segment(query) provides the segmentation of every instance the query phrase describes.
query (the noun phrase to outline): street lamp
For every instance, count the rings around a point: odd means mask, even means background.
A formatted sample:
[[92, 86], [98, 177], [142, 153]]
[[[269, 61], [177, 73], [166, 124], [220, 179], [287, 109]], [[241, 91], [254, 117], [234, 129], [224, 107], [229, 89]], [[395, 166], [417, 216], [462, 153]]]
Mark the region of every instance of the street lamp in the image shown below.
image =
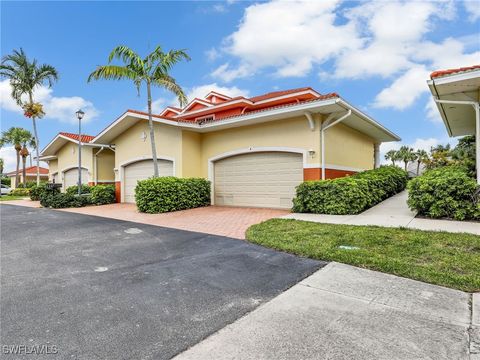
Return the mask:
[[78, 195], [81, 196], [82, 190], [82, 185], [81, 172], [82, 174], [81, 167], [81, 121], [85, 114], [80, 108], [76, 113], [77, 118], [79, 122], [78, 143]]

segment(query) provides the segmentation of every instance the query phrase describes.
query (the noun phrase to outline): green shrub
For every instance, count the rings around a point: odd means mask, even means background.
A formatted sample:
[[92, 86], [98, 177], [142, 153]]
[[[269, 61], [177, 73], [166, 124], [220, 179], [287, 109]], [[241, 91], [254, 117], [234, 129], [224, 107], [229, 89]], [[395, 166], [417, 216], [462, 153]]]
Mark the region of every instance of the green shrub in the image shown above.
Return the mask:
[[57, 189], [45, 189], [40, 196], [40, 203], [43, 207], [54, 208], [61, 208], [82, 207], [91, 203], [90, 196], [89, 194], [85, 194], [80, 196], [67, 193], [62, 193]]
[[2, 177], [0, 180], [2, 185], [5, 185], [10, 187], [11, 185], [11, 178], [7, 177]]
[[357, 214], [395, 194], [405, 189], [408, 177], [406, 172], [398, 167], [390, 166], [384, 166], [377, 169], [365, 171], [351, 176], [329, 180], [309, 181], [304, 182], [297, 187], [294, 201], [293, 212], [301, 212], [342, 215], [351, 214]]
[[139, 211], [149, 213], [161, 213], [206, 206], [210, 204], [210, 182], [201, 178], [158, 177], [145, 180], [139, 181], [135, 189], [135, 193], [136, 203]]
[[452, 166], [433, 169], [428, 171], [421, 176], [410, 181], [408, 185], [409, 195], [407, 203], [411, 209], [417, 210], [419, 214], [434, 218], [440, 218], [444, 217], [458, 220], [475, 219], [480, 219], [480, 202], [475, 197], [475, 192], [479, 187], [474, 179], [469, 176], [464, 168]]
[[34, 186], [30, 188], [30, 198], [32, 201], [36, 201], [40, 200], [40, 196], [46, 189], [46, 184], [41, 182], [39, 186], [35, 185]]
[[114, 203], [115, 201], [115, 185], [96, 185], [90, 187], [90, 193], [91, 197], [90, 199], [92, 204], [99, 205]]
[[[68, 194], [73, 195], [79, 194], [78, 193], [78, 185], [75, 185], [68, 187], [65, 192]], [[90, 186], [86, 184], [82, 184], [81, 189], [81, 193], [84, 194], [89, 194], [90, 192], [91, 187]]]
[[15, 196], [29, 196], [29, 193], [30, 189], [26, 188], [14, 188], [10, 193], [10, 195]]

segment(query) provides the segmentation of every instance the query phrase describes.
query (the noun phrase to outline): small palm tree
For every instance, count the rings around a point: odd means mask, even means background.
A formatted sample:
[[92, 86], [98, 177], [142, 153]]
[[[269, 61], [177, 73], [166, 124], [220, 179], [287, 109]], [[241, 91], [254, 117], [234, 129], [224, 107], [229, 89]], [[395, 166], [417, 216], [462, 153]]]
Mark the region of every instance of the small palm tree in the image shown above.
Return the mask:
[[[133, 81], [139, 95], [140, 93], [140, 87], [145, 83], [147, 91], [147, 100], [149, 127], [152, 156], [154, 167], [154, 176], [159, 177], [155, 141], [152, 116], [152, 107], [151, 86], [157, 86], [163, 88], [175, 94], [177, 97], [181, 106], [187, 103], [187, 99], [183, 90], [169, 74], [169, 72], [175, 64], [183, 60], [190, 60], [190, 58], [184, 50], [171, 50], [167, 53], [163, 52], [160, 46], [157, 46], [153, 52], [142, 58], [135, 52], [127, 46], [117, 46], [111, 52], [108, 59], [108, 65], [100, 66], [88, 76], [88, 82], [101, 79], [112, 80], [118, 80], [127, 79]], [[120, 59], [126, 65], [122, 66], [110, 64], [115, 59]]]
[[407, 167], [409, 162], [413, 161], [417, 158], [415, 154], [414, 149], [407, 146], [402, 146], [398, 151], [399, 158], [404, 162], [404, 170], [407, 171]]
[[2, 158], [0, 158], [0, 177], [3, 177], [4, 165], [4, 159]]
[[16, 181], [15, 183], [17, 187], [20, 182], [20, 177], [19, 170], [22, 145], [28, 143], [32, 138], [32, 134], [27, 130], [23, 128], [17, 127], [12, 127], [6, 131], [2, 132], [0, 140], [0, 144], [2, 147], [6, 144], [10, 144], [13, 145], [16, 152]]
[[399, 155], [397, 150], [389, 150], [385, 155], [385, 159], [391, 161], [393, 166], [395, 166], [395, 161], [399, 160]]
[[[37, 167], [36, 171], [37, 179], [37, 185], [40, 185], [39, 162], [39, 141], [36, 123], [36, 119], [45, 116], [41, 104], [34, 102], [34, 89], [45, 84], [50, 88], [54, 82], [58, 80], [58, 75], [57, 71], [53, 66], [46, 64], [39, 65], [36, 59], [30, 61], [21, 47], [20, 50], [13, 50], [12, 54], [3, 57], [0, 66], [0, 77], [9, 79], [12, 90], [11, 96], [24, 111], [25, 116], [30, 117], [32, 120], [35, 142], [36, 159]], [[24, 96], [28, 98], [24, 102]]]
[[418, 150], [415, 152], [417, 164], [417, 168], [416, 173], [418, 177], [420, 170], [420, 168], [421, 164], [425, 164], [429, 159], [429, 156], [427, 151], [423, 150]]

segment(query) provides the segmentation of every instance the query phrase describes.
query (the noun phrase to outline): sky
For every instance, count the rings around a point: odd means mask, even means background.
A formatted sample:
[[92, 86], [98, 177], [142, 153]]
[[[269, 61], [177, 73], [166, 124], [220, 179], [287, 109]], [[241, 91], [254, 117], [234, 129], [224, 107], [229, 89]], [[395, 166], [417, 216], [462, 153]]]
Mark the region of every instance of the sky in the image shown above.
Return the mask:
[[[143, 57], [159, 45], [166, 51], [173, 49], [186, 49], [192, 61], [180, 63], [173, 68], [171, 74], [183, 88], [189, 98], [201, 97], [214, 90], [233, 96], [241, 95], [252, 96], [272, 91], [309, 86], [322, 93], [337, 92], [345, 99], [400, 136], [403, 142], [382, 144], [382, 152], [405, 145], [429, 150], [431, 146], [441, 143], [455, 143], [456, 139], [450, 139], [429, 94], [426, 82], [433, 70], [480, 64], [480, 1], [274, 1], [262, 2], [236, 1], [212, 2], [72, 1], [33, 2], [0, 0], [2, 57], [22, 47], [29, 57], [54, 66], [59, 71], [59, 81], [51, 88], [41, 87], [36, 90], [35, 99], [43, 104], [47, 114], [38, 124], [41, 149], [60, 131], [79, 132], [75, 112], [81, 107], [86, 113], [82, 126], [85, 134], [95, 135], [128, 109], [146, 110], [146, 92], [142, 89], [139, 97], [133, 84], [127, 81], [99, 81], [87, 83], [88, 76], [97, 66], [106, 64], [109, 53], [116, 45], [127, 45]], [[2, 132], [12, 126], [20, 126], [32, 130], [31, 120], [26, 118], [11, 99], [8, 80], [0, 79], [0, 125]], [[166, 105], [177, 105], [173, 95], [161, 89], [153, 89], [154, 111], [159, 113]], [[15, 159], [13, 148], [5, 146], [0, 152], [7, 171], [14, 169]]]

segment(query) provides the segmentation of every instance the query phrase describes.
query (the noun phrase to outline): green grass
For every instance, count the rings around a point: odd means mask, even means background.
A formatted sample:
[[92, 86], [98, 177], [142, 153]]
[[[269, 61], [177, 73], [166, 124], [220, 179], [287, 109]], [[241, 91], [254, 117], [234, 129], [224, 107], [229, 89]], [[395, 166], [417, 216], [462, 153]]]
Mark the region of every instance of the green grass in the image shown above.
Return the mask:
[[[249, 241], [267, 247], [315, 259], [339, 262], [435, 284], [470, 292], [480, 291], [480, 236], [468, 234], [457, 234], [442, 232], [434, 232], [400, 228], [324, 224], [286, 219], [273, 219], [251, 226], [247, 231], [246, 236]], [[341, 245], [358, 247], [358, 249], [340, 249]]]
[[25, 198], [28, 198], [28, 196], [15, 196], [7, 195], [4, 195], [0, 196], [0, 202], [2, 201], [17, 200]]

